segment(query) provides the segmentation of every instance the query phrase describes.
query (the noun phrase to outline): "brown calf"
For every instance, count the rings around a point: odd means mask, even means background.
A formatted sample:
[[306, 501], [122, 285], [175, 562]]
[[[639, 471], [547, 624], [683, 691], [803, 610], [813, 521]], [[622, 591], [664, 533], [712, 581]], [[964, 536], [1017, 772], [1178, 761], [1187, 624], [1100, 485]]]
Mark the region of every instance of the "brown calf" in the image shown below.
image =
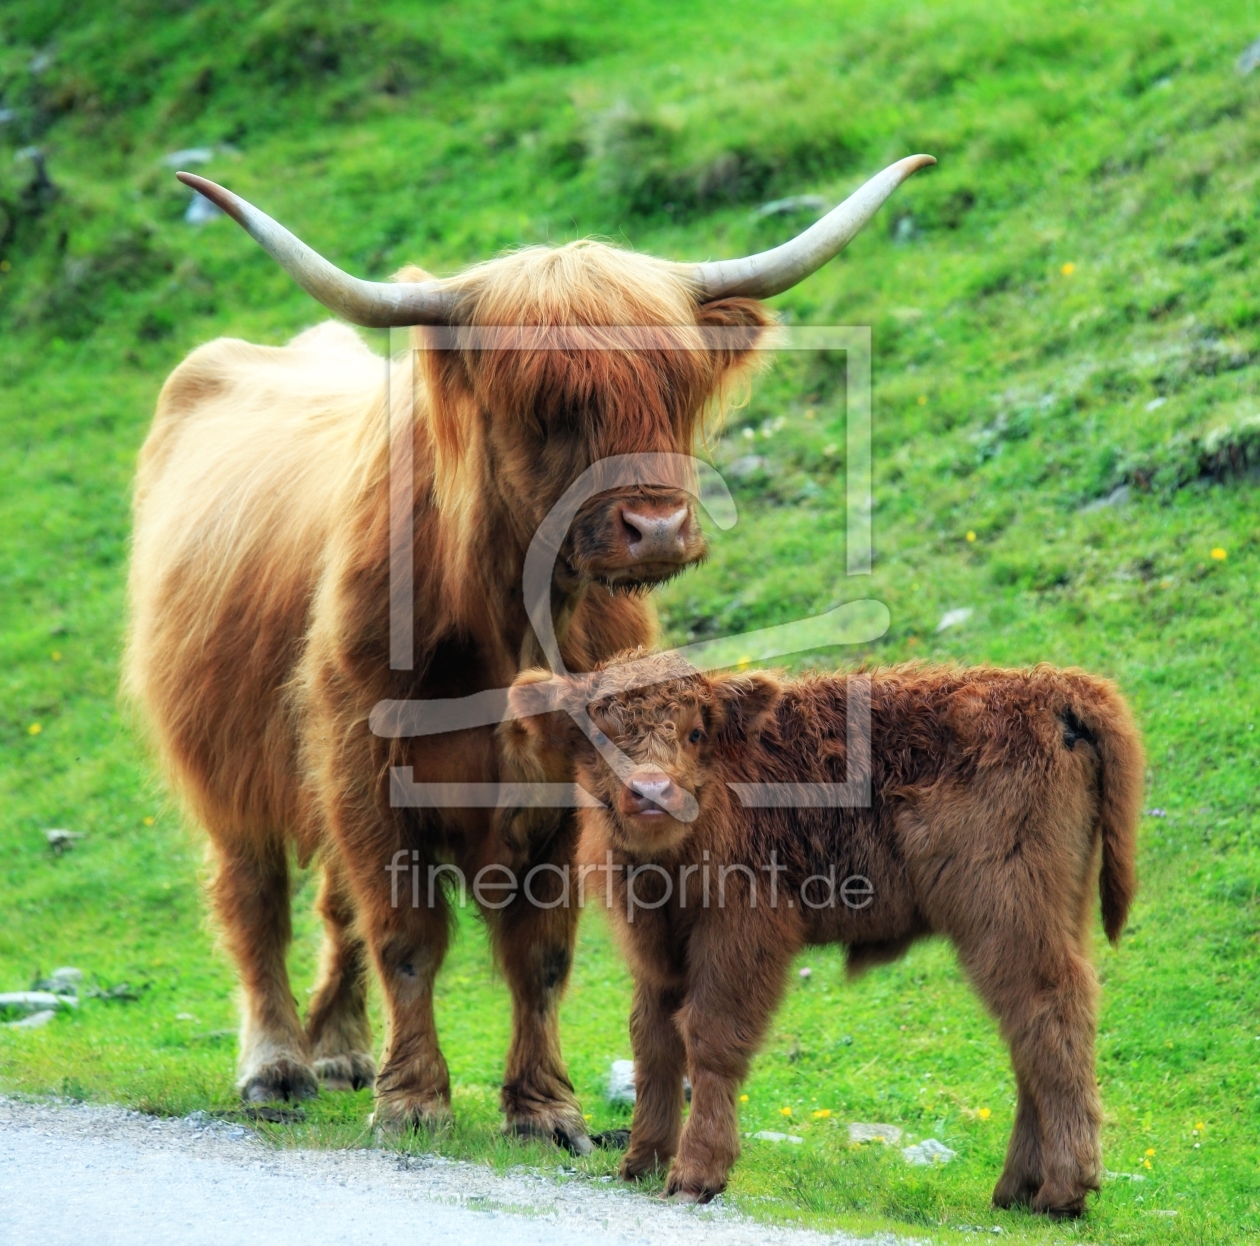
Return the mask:
[[[784, 680], [760, 673], [705, 678], [671, 655], [634, 655], [559, 685], [540, 671], [522, 676], [512, 694], [519, 713], [557, 705], [592, 716], [594, 745], [566, 712], [524, 719], [504, 731], [521, 758], [540, 745], [576, 754], [579, 781], [608, 807], [585, 813], [583, 860], [601, 872], [636, 982], [631, 1027], [638, 1093], [623, 1177], [635, 1178], [672, 1159], [666, 1192], [703, 1203], [723, 1189], [738, 1152], [736, 1095], [783, 992], [792, 957], [805, 945], [844, 943], [851, 973], [898, 957], [915, 939], [947, 935], [1011, 1048], [1019, 1107], [995, 1204], [1077, 1216], [1100, 1179], [1100, 1108], [1094, 1069], [1096, 981], [1090, 960], [1090, 902], [1097, 877], [1106, 934], [1117, 940], [1135, 890], [1134, 845], [1144, 757], [1129, 711], [1113, 685], [1077, 671], [898, 667], [871, 674]], [[733, 788], [745, 784], [839, 784], [848, 781], [858, 807], [826, 807], [817, 789]], [[849, 734], [850, 694], [859, 706], [869, 688], [870, 742]], [[683, 1128], [683, 1072], [694, 1086], [690, 1117]]]

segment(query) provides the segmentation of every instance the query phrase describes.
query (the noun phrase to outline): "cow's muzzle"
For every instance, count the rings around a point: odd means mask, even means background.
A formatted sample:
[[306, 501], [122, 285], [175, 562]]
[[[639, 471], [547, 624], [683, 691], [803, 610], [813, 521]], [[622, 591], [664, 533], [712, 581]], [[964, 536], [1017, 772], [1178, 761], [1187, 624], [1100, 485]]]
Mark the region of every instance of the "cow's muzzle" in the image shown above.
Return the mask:
[[629, 588], [662, 582], [703, 558], [707, 549], [689, 497], [675, 493], [659, 497], [631, 496], [602, 501], [578, 519], [573, 540], [575, 564], [587, 576], [613, 587]]

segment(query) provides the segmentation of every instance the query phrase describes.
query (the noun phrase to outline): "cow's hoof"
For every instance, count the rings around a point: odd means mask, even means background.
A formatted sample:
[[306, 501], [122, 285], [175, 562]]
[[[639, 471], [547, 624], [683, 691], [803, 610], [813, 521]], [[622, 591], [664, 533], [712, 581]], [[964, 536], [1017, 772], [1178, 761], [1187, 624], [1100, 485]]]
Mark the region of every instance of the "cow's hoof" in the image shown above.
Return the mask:
[[626, 1150], [630, 1144], [631, 1131], [627, 1129], [609, 1129], [591, 1136], [591, 1141], [596, 1149], [607, 1150]]
[[725, 1188], [725, 1178], [691, 1176], [672, 1170], [667, 1180], [663, 1197], [671, 1202], [693, 1204], [705, 1204], [709, 1202]]
[[280, 1101], [297, 1101], [317, 1097], [319, 1086], [315, 1073], [307, 1064], [293, 1057], [279, 1057], [243, 1075], [239, 1085], [242, 1099], [249, 1104], [262, 1104]]
[[372, 1086], [376, 1076], [376, 1064], [371, 1055], [363, 1052], [349, 1052], [338, 1055], [318, 1057], [314, 1062], [314, 1069], [324, 1089], [332, 1091], [352, 1091]]
[[504, 1132], [515, 1137], [549, 1141], [577, 1156], [590, 1155], [594, 1149], [594, 1144], [588, 1135], [580, 1116], [576, 1123], [566, 1115], [553, 1117], [549, 1115], [538, 1118], [519, 1118], [505, 1122]]
[[454, 1119], [449, 1102], [441, 1096], [421, 1096], [395, 1095], [388, 1098], [378, 1098], [374, 1111], [369, 1119], [369, 1124], [386, 1135], [401, 1135], [418, 1130], [433, 1132], [450, 1128]]

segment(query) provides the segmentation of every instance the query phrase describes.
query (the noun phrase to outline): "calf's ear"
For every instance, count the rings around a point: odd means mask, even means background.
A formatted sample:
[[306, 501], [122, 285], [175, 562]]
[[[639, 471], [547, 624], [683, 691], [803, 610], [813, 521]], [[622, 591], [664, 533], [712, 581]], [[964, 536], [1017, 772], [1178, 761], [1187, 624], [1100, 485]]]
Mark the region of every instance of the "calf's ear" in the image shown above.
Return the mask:
[[499, 739], [509, 760], [518, 761], [527, 769], [547, 768], [541, 753], [562, 752], [571, 755], [575, 737], [582, 734], [566, 709], [582, 700], [582, 691], [576, 680], [564, 675], [554, 675], [547, 669], [522, 670], [508, 690], [508, 707], [511, 717], [499, 726]]
[[712, 695], [710, 733], [728, 744], [756, 738], [772, 719], [782, 694], [782, 687], [774, 676], [760, 672], [719, 676], [711, 681]]

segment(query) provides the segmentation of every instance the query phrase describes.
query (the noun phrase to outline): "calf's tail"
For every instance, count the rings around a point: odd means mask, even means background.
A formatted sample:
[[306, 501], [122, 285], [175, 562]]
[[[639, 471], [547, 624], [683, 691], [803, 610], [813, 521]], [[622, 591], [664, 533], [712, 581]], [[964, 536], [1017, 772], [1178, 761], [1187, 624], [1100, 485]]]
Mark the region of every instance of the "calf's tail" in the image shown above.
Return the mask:
[[1103, 923], [1108, 938], [1113, 944], [1119, 939], [1137, 888], [1136, 863], [1136, 836], [1141, 807], [1145, 765], [1145, 757], [1139, 733], [1128, 705], [1112, 683], [1087, 676], [1078, 676], [1071, 681], [1071, 690], [1060, 716], [1064, 725], [1064, 744], [1071, 749], [1079, 738], [1087, 741], [1095, 750], [1100, 760], [1098, 829], [1102, 840], [1102, 859], [1099, 883]]

